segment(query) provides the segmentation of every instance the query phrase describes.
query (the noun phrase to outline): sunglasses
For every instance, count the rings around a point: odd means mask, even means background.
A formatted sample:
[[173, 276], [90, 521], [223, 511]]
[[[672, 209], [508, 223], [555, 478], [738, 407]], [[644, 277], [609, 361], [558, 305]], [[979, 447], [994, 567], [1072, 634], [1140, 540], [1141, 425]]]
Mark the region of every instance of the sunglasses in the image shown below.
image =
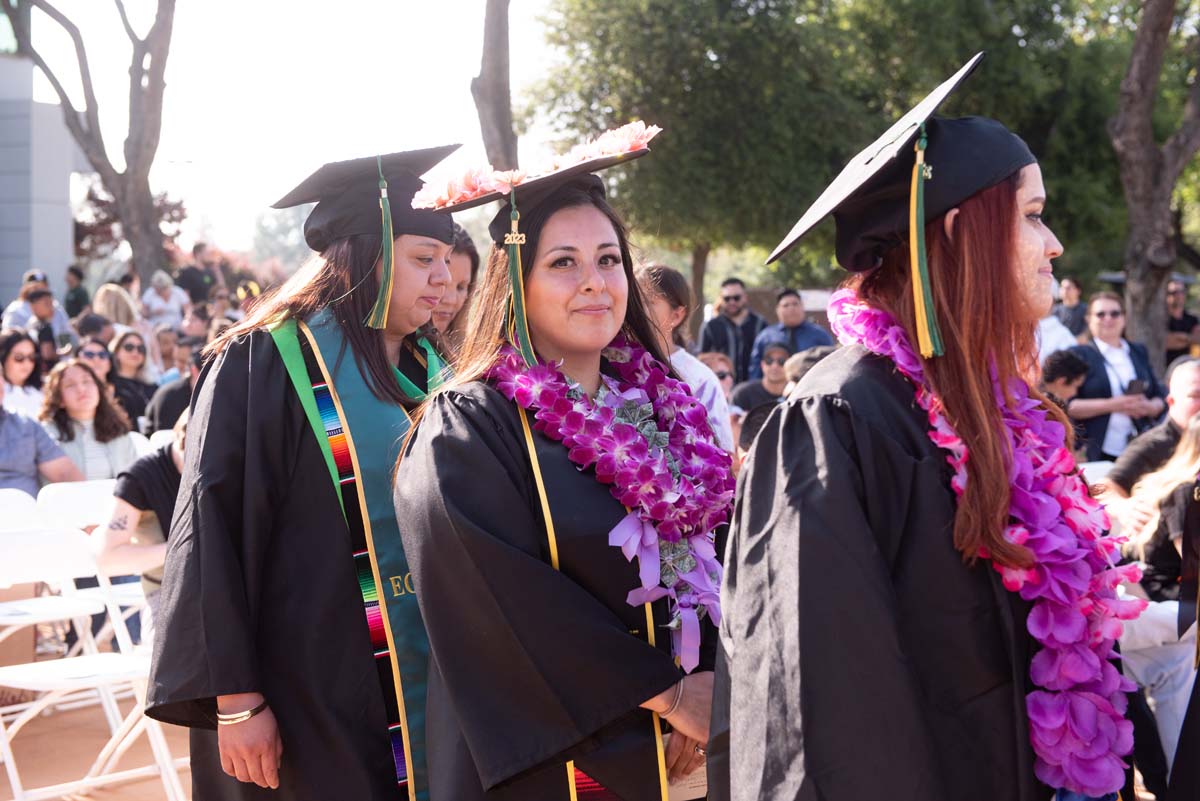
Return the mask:
[[217, 300], [229, 300], [230, 295], [226, 294], [217, 294], [214, 299]]
[[777, 358], [763, 358], [763, 364], [770, 365], [774, 365], [781, 366], [785, 365], [787, 359], [783, 357]]
[[727, 371], [723, 370], [714, 371], [716, 376], [719, 380], [724, 380], [731, 377], [731, 373]]
[[1093, 312], [1093, 316], [1100, 319], [1109, 318], [1117, 319], [1123, 316], [1123, 312], [1120, 310], [1110, 310], [1106, 311], [1101, 311]]
[[81, 350], [78, 357], [85, 359], [100, 359], [107, 360], [112, 358], [107, 350]]
[[9, 357], [14, 363], [37, 362], [37, 355], [29, 354], [30, 355], [12, 353]]
[[1180, 289], [1170, 289], [1166, 291], [1166, 295], [1171, 296], [1181, 295], [1185, 294], [1184, 290]]
[[146, 347], [142, 345], [130, 343], [125, 343], [121, 345], [121, 350], [132, 353], [133, 351], [144, 355], [147, 351]]
[[724, 302], [740, 302], [744, 299], [744, 295], [725, 295], [720, 298]]

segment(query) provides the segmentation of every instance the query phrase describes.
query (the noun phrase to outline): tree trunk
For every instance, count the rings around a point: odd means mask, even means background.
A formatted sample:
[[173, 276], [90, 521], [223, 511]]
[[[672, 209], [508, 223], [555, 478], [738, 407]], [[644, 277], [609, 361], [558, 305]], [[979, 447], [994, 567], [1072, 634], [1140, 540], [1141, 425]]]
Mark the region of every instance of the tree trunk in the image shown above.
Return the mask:
[[694, 244], [692, 250], [691, 277], [691, 285], [696, 304], [688, 326], [692, 340], [697, 339], [703, 320], [703, 310], [705, 301], [704, 286], [708, 258], [711, 248], [711, 244], [706, 242]]
[[513, 125], [510, 88], [508, 0], [487, 0], [484, 24], [484, 35], [480, 74], [471, 81], [471, 91], [477, 110], [483, 140], [488, 158], [492, 166], [501, 170], [515, 169], [518, 165], [517, 140]]
[[132, 181], [124, 181], [124, 191], [117, 198], [116, 207], [118, 211], [123, 236], [130, 245], [132, 253], [131, 264], [135, 268], [143, 286], [149, 286], [151, 277], [156, 270], [168, 268], [159, 211], [155, 206], [149, 186], [144, 181], [134, 188], [127, 185]]

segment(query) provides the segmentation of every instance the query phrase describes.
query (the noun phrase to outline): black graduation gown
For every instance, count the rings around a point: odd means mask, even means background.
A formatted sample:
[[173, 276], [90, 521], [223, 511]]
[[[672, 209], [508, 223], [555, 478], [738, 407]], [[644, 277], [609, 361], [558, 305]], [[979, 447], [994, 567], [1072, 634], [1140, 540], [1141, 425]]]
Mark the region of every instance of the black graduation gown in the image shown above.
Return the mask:
[[[193, 798], [199, 801], [227, 800], [294, 801], [400, 801], [385, 712], [352, 554], [351, 540], [321, 450], [272, 339], [264, 332], [257, 332], [229, 346], [202, 374], [189, 427], [183, 475], [166, 560], [158, 634], [155, 641], [147, 713], [158, 720], [191, 727]], [[269, 790], [226, 776], [221, 770], [214, 724], [216, 695], [262, 691], [277, 719], [284, 747], [279, 790]]]
[[[552, 567], [536, 486], [516, 406], [488, 385], [478, 382], [434, 396], [395, 475], [395, 497], [401, 533], [431, 645], [427, 717], [431, 801], [567, 801], [565, 761], [570, 760], [623, 801], [660, 801], [652, 715], [637, 706], [676, 683], [681, 675], [670, 654], [666, 601], [655, 603], [656, 648], [646, 642], [646, 610], [625, 603], [627, 592], [638, 585], [636, 567], [607, 542], [607, 533], [626, 513], [589, 471], [581, 473], [568, 459], [565, 446], [533, 433], [554, 520], [561, 573]], [[712, 669], [712, 642], [698, 669]]]
[[1032, 642], [1024, 630], [1028, 606], [1005, 589], [989, 564], [966, 567], [951, 541], [956, 502], [945, 457], [927, 438], [927, 415], [915, 404], [913, 388], [887, 360], [849, 346], [822, 361], [765, 424], [741, 473], [726, 567], [709, 762], [710, 799], [744, 801], [1045, 801], [1052, 793], [1035, 778], [1024, 699]]

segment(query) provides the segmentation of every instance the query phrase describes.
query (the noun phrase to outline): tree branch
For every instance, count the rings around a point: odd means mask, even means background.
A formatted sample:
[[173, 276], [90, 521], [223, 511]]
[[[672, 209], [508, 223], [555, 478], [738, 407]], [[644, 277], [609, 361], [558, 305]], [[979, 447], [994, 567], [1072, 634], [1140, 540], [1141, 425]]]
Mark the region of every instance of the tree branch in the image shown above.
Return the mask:
[[145, 38], [135, 43], [130, 70], [130, 112], [128, 134], [124, 146], [127, 171], [143, 180], [147, 179], [161, 136], [163, 98], [165, 89], [164, 77], [172, 32], [176, 0], [159, 0], [154, 22]]
[[92, 165], [108, 185], [112, 185], [118, 175], [107, 155], [97, 127], [94, 131], [84, 124], [81, 114], [74, 106], [61, 82], [38, 51], [33, 47], [29, 28], [24, 25], [13, 0], [0, 0], [3, 9], [11, 24], [15, 36], [21, 48], [46, 77], [58, 97], [63, 113], [65, 125]]
[[[103, 151], [104, 145], [99, 121], [98, 108], [88, 60], [81, 33], [76, 25], [68, 18], [45, 0], [27, 0], [32, 7], [39, 9], [62, 27], [72, 39], [76, 55], [85, 102], [84, 112], [87, 122], [87, 127]], [[32, 52], [32, 43], [29, 48]]]
[[[1194, 78], [1187, 97], [1180, 127], [1163, 145], [1164, 168], [1165, 180], [1173, 185], [1188, 163], [1200, 148], [1200, 72]], [[1200, 71], [1200, 34], [1196, 34], [1189, 40], [1186, 49], [1192, 57], [1193, 65]]]
[[141, 41], [132, 27], [124, 5], [123, 0], [114, 0], [116, 6], [123, 26], [128, 37], [135, 46], [141, 42]]
[[1151, 120], [1167, 42], [1174, 17], [1176, 0], [1145, 0], [1140, 21], [1137, 27], [1127, 71], [1120, 85], [1117, 115], [1110, 121], [1110, 137], [1119, 156], [1155, 146]]

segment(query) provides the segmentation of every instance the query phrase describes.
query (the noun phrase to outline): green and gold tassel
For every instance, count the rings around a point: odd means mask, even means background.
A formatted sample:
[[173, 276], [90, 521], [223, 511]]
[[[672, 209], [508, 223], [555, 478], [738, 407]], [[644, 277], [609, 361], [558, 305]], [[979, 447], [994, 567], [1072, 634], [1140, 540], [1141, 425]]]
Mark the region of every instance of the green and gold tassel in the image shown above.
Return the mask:
[[924, 182], [932, 178], [932, 167], [926, 164], [924, 158], [927, 140], [925, 127], [923, 123], [915, 147], [916, 153], [910, 195], [910, 254], [915, 312], [919, 346], [922, 357], [927, 358], [944, 355], [944, 345], [937, 320], [928, 270], [925, 242]]
[[380, 204], [382, 215], [382, 245], [381, 249], [382, 271], [379, 290], [374, 305], [364, 323], [369, 327], [375, 329], [382, 329], [386, 328], [393, 285], [393, 231], [391, 211], [387, 191], [388, 186], [382, 171], [381, 157], [377, 156], [377, 164], [379, 175]]
[[525, 244], [526, 236], [519, 232], [518, 226], [520, 217], [516, 202], [515, 188], [510, 194], [511, 220], [511, 231], [505, 235], [504, 242], [507, 249], [511, 295], [508, 325], [508, 340], [516, 347], [527, 366], [532, 367], [537, 364], [537, 359], [530, 341], [525, 306], [520, 248]]

